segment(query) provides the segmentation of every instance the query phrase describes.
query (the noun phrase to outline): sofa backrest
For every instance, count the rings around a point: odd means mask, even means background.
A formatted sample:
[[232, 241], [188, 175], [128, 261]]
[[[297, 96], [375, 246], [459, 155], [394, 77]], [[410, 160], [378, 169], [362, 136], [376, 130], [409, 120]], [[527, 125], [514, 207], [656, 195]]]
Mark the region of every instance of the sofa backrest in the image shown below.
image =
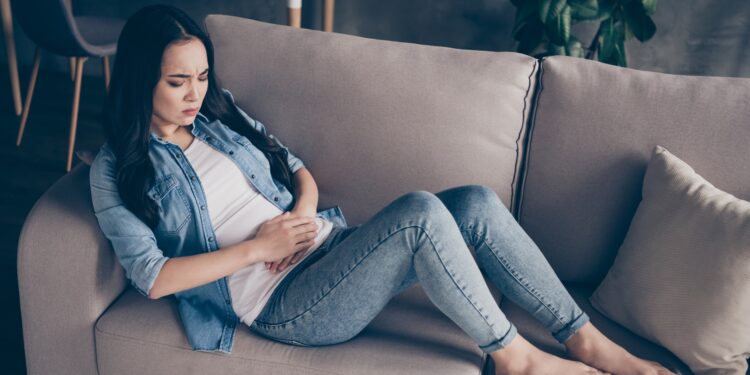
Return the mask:
[[750, 79], [672, 75], [617, 67], [584, 59], [556, 56], [542, 60], [537, 100], [528, 135], [528, 146], [519, 196], [518, 217], [521, 224], [543, 251], [562, 280], [599, 283], [610, 267], [640, 200], [643, 175], [653, 147], [658, 143], [686, 162], [715, 186], [742, 199], [750, 199]]
[[378, 40], [270, 24], [231, 16], [209, 15], [204, 22], [215, 46], [216, 71], [224, 87], [230, 90], [238, 103], [250, 116], [260, 121], [301, 159], [314, 176], [318, 185], [320, 208], [340, 204], [350, 226], [363, 222], [385, 205], [402, 194], [416, 190], [437, 191], [458, 185], [483, 184], [493, 188], [509, 209], [518, 179], [517, 169], [538, 61], [522, 54], [472, 51]]

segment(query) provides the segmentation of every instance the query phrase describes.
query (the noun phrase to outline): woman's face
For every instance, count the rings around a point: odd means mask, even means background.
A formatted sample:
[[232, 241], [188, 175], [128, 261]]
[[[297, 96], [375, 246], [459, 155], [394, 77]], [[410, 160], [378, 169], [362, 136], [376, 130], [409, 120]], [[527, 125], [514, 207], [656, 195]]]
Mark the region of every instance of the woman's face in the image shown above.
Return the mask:
[[161, 76], [153, 90], [153, 111], [151, 121], [151, 129], [158, 134], [167, 137], [178, 130], [180, 126], [188, 126], [192, 124], [201, 106], [208, 88], [208, 64], [206, 51], [202, 42], [194, 37], [186, 41], [182, 41], [171, 44], [164, 52], [161, 64]]

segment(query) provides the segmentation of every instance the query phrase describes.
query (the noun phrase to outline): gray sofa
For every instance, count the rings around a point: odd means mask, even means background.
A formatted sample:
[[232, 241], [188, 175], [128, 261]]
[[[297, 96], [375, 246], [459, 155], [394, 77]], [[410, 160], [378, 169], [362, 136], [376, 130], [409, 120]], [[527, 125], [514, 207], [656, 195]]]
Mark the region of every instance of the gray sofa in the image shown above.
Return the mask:
[[[340, 204], [351, 226], [362, 222], [400, 194], [415, 190], [437, 191], [457, 185], [482, 184], [492, 187], [543, 251], [576, 300], [605, 334], [638, 356], [656, 360], [679, 373], [690, 373], [686, 366], [665, 349], [634, 334], [593, 310], [587, 299], [609, 269], [639, 201], [642, 179], [653, 145], [664, 145], [720, 188], [744, 199], [750, 199], [749, 109], [750, 79], [678, 76], [620, 68], [582, 59], [551, 57], [539, 61], [518, 53], [472, 51], [392, 42], [287, 27], [215, 14], [204, 21], [216, 47], [216, 70], [224, 86], [232, 91], [240, 106], [263, 123], [303, 159], [318, 183], [321, 207]], [[401, 294], [355, 339], [335, 346], [304, 348], [274, 343], [239, 327], [232, 354], [192, 352], [181, 327], [174, 299], [149, 300], [132, 290], [93, 214], [88, 186], [88, 166], [81, 163], [43, 194], [28, 215], [19, 240], [18, 271], [24, 339], [28, 374], [477, 374], [491, 370], [491, 362], [461, 330], [432, 305], [418, 285]], [[526, 338], [543, 350], [565, 357], [564, 348], [530, 316], [494, 290], [504, 312]]]

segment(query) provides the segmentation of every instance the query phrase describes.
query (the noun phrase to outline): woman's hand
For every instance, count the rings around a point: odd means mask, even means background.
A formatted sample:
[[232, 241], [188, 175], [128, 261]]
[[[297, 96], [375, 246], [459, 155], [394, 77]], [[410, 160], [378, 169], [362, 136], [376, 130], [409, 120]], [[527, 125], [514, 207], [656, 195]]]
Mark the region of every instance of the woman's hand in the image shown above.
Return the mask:
[[260, 249], [259, 259], [268, 262], [278, 262], [296, 253], [307, 249], [313, 244], [318, 231], [314, 218], [299, 216], [286, 212], [262, 224], [258, 232], [253, 240], [259, 244], [258, 249]]
[[[278, 261], [272, 262], [266, 262], [266, 267], [272, 272], [277, 273], [282, 271], [290, 265], [295, 264], [300, 260], [308, 249], [313, 245], [314, 241], [299, 251]], [[310, 218], [314, 220], [316, 212], [316, 207], [299, 206], [295, 206], [292, 211], [285, 213], [290, 218]], [[315, 233], [317, 237], [318, 226], [313, 222], [316, 228]]]

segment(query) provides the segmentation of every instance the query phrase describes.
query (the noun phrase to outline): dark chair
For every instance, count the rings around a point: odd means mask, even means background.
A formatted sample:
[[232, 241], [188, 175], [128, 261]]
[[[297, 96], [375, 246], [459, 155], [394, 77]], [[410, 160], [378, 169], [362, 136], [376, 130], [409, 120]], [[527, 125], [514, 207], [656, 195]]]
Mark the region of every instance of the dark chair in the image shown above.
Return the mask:
[[27, 93], [24, 103], [16, 145], [20, 145], [28, 115], [39, 67], [41, 49], [70, 58], [73, 71], [74, 90], [67, 161], [67, 171], [71, 170], [75, 140], [83, 66], [89, 57], [102, 57], [105, 82], [107, 89], [109, 84], [109, 56], [116, 52], [117, 40], [124, 24], [124, 20], [102, 17], [74, 17], [67, 0], [23, 0], [14, 2], [14, 15], [24, 31], [37, 46]]

